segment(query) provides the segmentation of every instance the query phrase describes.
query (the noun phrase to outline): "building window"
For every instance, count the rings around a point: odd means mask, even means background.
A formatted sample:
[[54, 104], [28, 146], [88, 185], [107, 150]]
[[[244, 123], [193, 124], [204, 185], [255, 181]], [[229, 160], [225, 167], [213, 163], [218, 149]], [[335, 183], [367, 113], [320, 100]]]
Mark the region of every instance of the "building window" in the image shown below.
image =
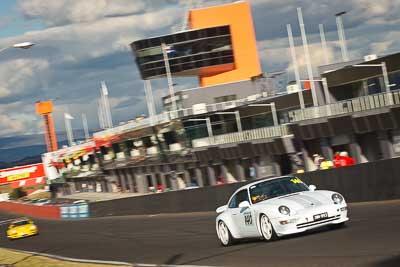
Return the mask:
[[382, 92], [381, 83], [382, 82], [380, 77], [375, 77], [377, 78], [372, 78], [367, 80], [368, 91], [369, 95], [380, 93]]
[[396, 73], [389, 74], [390, 88], [392, 90], [399, 90], [400, 88], [400, 72], [394, 72]]
[[215, 97], [214, 100], [215, 103], [225, 102], [237, 100], [237, 95], [227, 95], [225, 96]]

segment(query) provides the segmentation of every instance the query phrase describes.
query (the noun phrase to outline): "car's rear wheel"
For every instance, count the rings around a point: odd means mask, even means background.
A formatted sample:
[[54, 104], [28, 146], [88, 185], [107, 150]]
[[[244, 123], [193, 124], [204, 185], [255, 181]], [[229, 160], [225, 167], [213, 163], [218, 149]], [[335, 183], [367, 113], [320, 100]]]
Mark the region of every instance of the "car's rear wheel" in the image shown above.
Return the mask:
[[271, 241], [276, 239], [277, 237], [276, 233], [270, 220], [265, 214], [262, 214], [260, 217], [260, 227], [261, 233], [263, 237], [266, 241]]
[[224, 222], [223, 221], [219, 221], [218, 226], [218, 236], [222, 245], [225, 246], [229, 246], [233, 244], [235, 240], [234, 239], [231, 234], [228, 228]]

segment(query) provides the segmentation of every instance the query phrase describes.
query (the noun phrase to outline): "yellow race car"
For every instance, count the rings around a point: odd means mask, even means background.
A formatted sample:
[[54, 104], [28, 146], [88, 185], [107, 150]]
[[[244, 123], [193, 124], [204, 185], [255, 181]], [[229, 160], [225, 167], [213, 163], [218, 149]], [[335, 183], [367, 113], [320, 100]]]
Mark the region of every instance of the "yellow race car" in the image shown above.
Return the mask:
[[18, 219], [13, 221], [10, 225], [7, 231], [7, 239], [12, 240], [30, 236], [36, 235], [40, 232], [38, 232], [38, 228], [31, 219], [23, 218], [22, 219]]

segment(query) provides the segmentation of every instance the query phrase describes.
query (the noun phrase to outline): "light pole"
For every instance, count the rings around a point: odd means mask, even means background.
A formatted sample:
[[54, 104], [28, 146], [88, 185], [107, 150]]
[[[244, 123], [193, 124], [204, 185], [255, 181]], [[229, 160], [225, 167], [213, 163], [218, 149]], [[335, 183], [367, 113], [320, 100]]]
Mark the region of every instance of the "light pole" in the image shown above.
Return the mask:
[[213, 137], [212, 129], [210, 119], [208, 116], [207, 118], [203, 119], [190, 119], [187, 121], [206, 121], [207, 129], [209, 137]]
[[18, 43], [4, 48], [0, 49], [0, 53], [1, 52], [10, 48], [11, 48], [28, 49], [32, 47], [34, 44], [35, 43], [27, 42], [21, 42], [23, 43]]
[[293, 64], [296, 82], [298, 89], [299, 104], [301, 109], [304, 109], [305, 107], [303, 93], [301, 89], [300, 76], [297, 63], [297, 58], [295, 50], [294, 42], [293, 37], [291, 26], [290, 24], [287, 24], [287, 29], [289, 42], [291, 53]]
[[[314, 79], [313, 82], [322, 82], [323, 89], [324, 91], [325, 99], [325, 103], [327, 107], [328, 116], [332, 115], [331, 114], [331, 105], [330, 107], [331, 102], [329, 90], [327, 80], [325, 77], [321, 79]], [[308, 81], [306, 80], [301, 80], [304, 81]]]
[[[325, 96], [325, 100], [326, 104], [330, 104], [331, 103], [329, 91], [328, 87], [327, 80], [326, 78], [321, 78], [323, 79], [314, 79], [311, 81], [316, 82], [322, 82], [322, 84]], [[300, 80], [303, 82], [310, 81], [308, 80]]]
[[279, 125], [277, 115], [276, 107], [275, 102], [271, 102], [273, 103], [265, 104], [252, 104], [248, 106], [267, 106], [271, 107], [271, 114], [272, 112], [274, 126], [277, 127]]
[[337, 29], [339, 37], [341, 49], [342, 56], [343, 62], [345, 62], [349, 61], [347, 48], [346, 43], [345, 33], [344, 31], [342, 19], [342, 15], [346, 14], [348, 12], [343, 11], [336, 14], [335, 13], [336, 19]]
[[353, 65], [353, 67], [380, 67], [382, 70], [383, 77], [385, 86], [385, 90], [387, 94], [387, 97], [389, 104], [393, 104], [393, 100], [390, 96], [391, 91], [390, 90], [390, 84], [388, 75], [387, 71], [386, 62], [382, 62], [379, 64], [361, 64]]
[[318, 102], [315, 90], [315, 85], [312, 81], [314, 78], [312, 66], [310, 56], [308, 45], [308, 43], [306, 35], [304, 22], [301, 8], [297, 8], [298, 18], [300, 26], [302, 40], [305, 57], [305, 61], [307, 70], [308, 78], [310, 81], [311, 88], [311, 92], [313, 103], [314, 106], [318, 106]]
[[323, 24], [319, 24], [319, 28], [321, 41], [322, 48], [325, 55], [325, 64], [328, 65], [329, 63], [328, 51], [327, 46], [325, 35], [324, 29], [324, 25]]
[[172, 106], [172, 110], [176, 112], [177, 108], [173, 84], [171, 72], [169, 62], [167, 51], [166, 51], [168, 47], [167, 47], [165, 43], [163, 42], [161, 45], [166, 72], [168, 82], [168, 86], [171, 99]]
[[218, 112], [214, 114], [222, 114], [220, 115], [227, 114], [234, 114], [235, 116], [237, 126], [238, 130], [238, 132], [242, 132], [242, 126], [241, 122], [240, 115], [239, 111], [236, 111], [232, 112]]

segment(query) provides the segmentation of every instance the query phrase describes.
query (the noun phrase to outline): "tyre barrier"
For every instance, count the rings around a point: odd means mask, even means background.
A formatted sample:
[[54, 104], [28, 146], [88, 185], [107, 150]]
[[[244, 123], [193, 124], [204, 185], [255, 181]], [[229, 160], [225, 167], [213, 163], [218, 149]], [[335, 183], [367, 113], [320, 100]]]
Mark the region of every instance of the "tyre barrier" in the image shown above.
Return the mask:
[[60, 214], [61, 219], [69, 219], [88, 218], [89, 216], [89, 205], [87, 204], [72, 204], [68, 205], [64, 205], [60, 206]]

